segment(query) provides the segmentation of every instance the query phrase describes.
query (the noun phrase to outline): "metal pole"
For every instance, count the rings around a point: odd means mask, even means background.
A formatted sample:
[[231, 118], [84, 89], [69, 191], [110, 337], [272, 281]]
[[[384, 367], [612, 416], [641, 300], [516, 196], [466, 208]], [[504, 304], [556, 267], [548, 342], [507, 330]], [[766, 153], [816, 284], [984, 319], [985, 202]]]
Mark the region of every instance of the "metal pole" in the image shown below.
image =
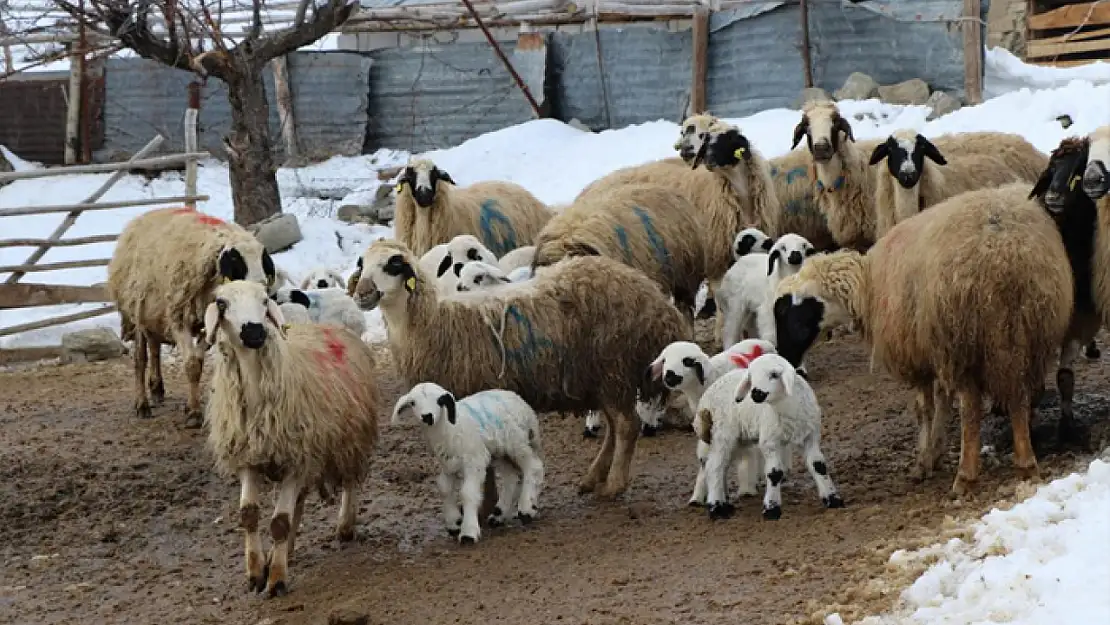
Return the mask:
[[497, 55], [510, 73], [517, 85], [521, 90], [532, 108], [537, 118], [541, 117], [540, 109], [538, 104], [521, 78], [518, 74], [510, 61], [505, 55], [479, 16], [470, 0], [461, 0], [482, 31]]

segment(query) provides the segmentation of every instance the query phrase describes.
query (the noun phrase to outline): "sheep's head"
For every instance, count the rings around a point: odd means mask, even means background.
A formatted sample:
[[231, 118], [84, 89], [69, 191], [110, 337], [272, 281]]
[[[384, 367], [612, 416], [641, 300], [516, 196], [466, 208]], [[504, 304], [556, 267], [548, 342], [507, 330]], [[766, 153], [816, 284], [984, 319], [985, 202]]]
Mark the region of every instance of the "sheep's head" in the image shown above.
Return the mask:
[[890, 176], [896, 179], [903, 188], [910, 189], [917, 184], [923, 171], [926, 156], [938, 165], [946, 165], [947, 161], [936, 146], [918, 132], [902, 130], [893, 134], [873, 150], [869, 162], [872, 166], [877, 165], [885, 159]]
[[396, 425], [405, 420], [414, 420], [418, 417], [426, 426], [432, 426], [445, 421], [452, 425], [456, 423], [456, 401], [453, 395], [437, 384], [429, 382], [424, 382], [416, 385], [406, 394], [399, 398], [394, 408], [391, 419], [391, 423]]
[[733, 249], [733, 256], [735, 260], [754, 252], [760, 252], [765, 253], [770, 251], [773, 245], [774, 241], [760, 229], [753, 227], [742, 229], [734, 238]]
[[456, 184], [449, 174], [436, 166], [432, 161], [425, 159], [418, 159], [410, 162], [401, 173], [401, 178], [397, 185], [398, 193], [410, 193], [418, 205], [424, 208], [428, 208], [434, 203], [439, 183], [444, 182], [454, 185]]
[[447, 251], [437, 269], [437, 277], [444, 275], [451, 268], [456, 277], [460, 277], [463, 265], [471, 261], [479, 261], [494, 265], [497, 261], [496, 255], [483, 245], [479, 239], [473, 235], [465, 234], [455, 236], [447, 245]]
[[261, 285], [251, 282], [239, 280], [222, 284], [215, 291], [215, 300], [207, 306], [204, 321], [205, 340], [210, 345], [215, 343], [218, 331], [222, 330], [221, 336], [235, 346], [255, 350], [263, 348], [270, 331], [275, 331], [282, 335], [285, 321], [278, 304], [267, 293]]
[[[776, 327], [776, 342], [778, 353], [798, 367], [803, 357], [823, 331], [851, 323], [853, 318], [848, 299], [852, 294], [845, 291], [859, 288], [859, 275], [864, 271], [862, 255], [854, 251], [841, 251], [833, 253], [815, 256], [803, 264], [798, 273], [783, 278], [776, 288], [773, 310]], [[828, 288], [822, 283], [826, 280], [837, 283]]]
[[1110, 124], [1099, 128], [1089, 135], [1090, 143], [1087, 166], [1082, 181], [1082, 187], [1085, 193], [1093, 200], [1098, 200], [1110, 193]]
[[782, 399], [793, 395], [797, 373], [793, 364], [778, 354], [764, 354], [753, 360], [745, 371], [736, 390], [735, 401], [740, 402], [749, 395], [754, 403], [769, 403], [774, 404]]
[[473, 291], [490, 288], [510, 283], [509, 279], [499, 267], [480, 261], [470, 261], [463, 265], [459, 277], [456, 289], [461, 292]]
[[223, 246], [217, 256], [214, 269], [214, 274], [217, 282], [239, 281], [244, 280], [257, 283], [265, 287], [268, 293], [274, 293], [277, 277], [277, 272], [273, 260], [262, 244], [255, 241], [248, 243], [241, 242]]
[[290, 287], [280, 287], [271, 297], [278, 305], [290, 303], [302, 306], [307, 309], [311, 307], [311, 300], [304, 290]]
[[383, 239], [375, 242], [360, 257], [359, 277], [354, 289], [353, 297], [361, 309], [369, 310], [378, 305], [379, 301], [394, 297], [400, 294], [411, 294], [422, 288], [426, 278], [418, 271], [417, 262], [410, 250], [403, 244], [397, 241]]
[[680, 136], [674, 147], [685, 162], [693, 167], [697, 166], [696, 158], [702, 152], [704, 144], [708, 141], [707, 133], [712, 125], [718, 121], [716, 117], [708, 113], [703, 113], [689, 117], [682, 122]]
[[794, 233], [788, 233], [779, 238], [772, 247], [768, 259], [768, 275], [771, 275], [774, 271], [776, 261], [780, 263], [780, 271], [787, 273], [795, 273], [799, 270], [806, 259], [815, 254], [817, 250], [813, 246], [805, 237]]
[[1086, 137], [1078, 138], [1073, 137], [1063, 139], [1056, 149], [1051, 153], [1048, 165], [1029, 194], [1030, 199], [1039, 198], [1046, 209], [1054, 216], [1060, 215], [1084, 192], [1080, 187], [1088, 161], [1090, 142]]
[[735, 167], [743, 163], [749, 162], [751, 158], [751, 147], [748, 139], [735, 126], [722, 122], [718, 122], [713, 125], [707, 134], [708, 139], [703, 146], [703, 152], [699, 152], [698, 158], [704, 158], [706, 168], [711, 171], [718, 169]]
[[650, 379], [662, 382], [668, 389], [686, 392], [704, 387], [710, 367], [709, 357], [694, 343], [685, 341], [677, 341], [666, 346], [655, 360], [649, 365], [647, 374]]
[[825, 101], [811, 101], [803, 107], [801, 120], [795, 128], [793, 138], [792, 149], [796, 147], [804, 135], [806, 139], [808, 148], [815, 161], [823, 163], [830, 161], [839, 151], [841, 133], [850, 141], [855, 141], [850, 124], [841, 114], [834, 103]]
[[745, 369], [749, 367], [752, 361], [766, 353], [777, 353], [775, 346], [771, 341], [755, 338], [745, 339], [733, 345], [726, 350], [730, 365], [735, 368]]
[[300, 285], [302, 289], [322, 288], [344, 288], [345, 282], [340, 274], [330, 269], [321, 267], [313, 270], [303, 279]]

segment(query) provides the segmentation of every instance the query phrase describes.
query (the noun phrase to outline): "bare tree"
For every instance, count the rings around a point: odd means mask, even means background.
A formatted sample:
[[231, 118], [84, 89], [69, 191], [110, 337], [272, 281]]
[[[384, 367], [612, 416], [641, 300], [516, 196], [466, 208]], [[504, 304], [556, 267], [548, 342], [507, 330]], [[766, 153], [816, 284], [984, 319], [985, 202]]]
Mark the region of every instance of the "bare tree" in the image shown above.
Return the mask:
[[231, 132], [223, 141], [228, 154], [235, 222], [247, 226], [282, 211], [268, 123], [269, 110], [263, 78], [265, 68], [269, 61], [317, 41], [347, 20], [354, 8], [355, 0], [303, 0], [297, 6], [293, 23], [286, 29], [263, 33], [264, 0], [250, 0], [251, 16], [244, 36], [234, 36], [225, 31], [225, 12], [230, 11], [233, 0], [83, 0], [54, 0], [56, 4], [93, 31], [115, 39], [141, 56], [178, 69], [195, 72], [204, 79], [212, 76], [226, 82], [232, 118]]

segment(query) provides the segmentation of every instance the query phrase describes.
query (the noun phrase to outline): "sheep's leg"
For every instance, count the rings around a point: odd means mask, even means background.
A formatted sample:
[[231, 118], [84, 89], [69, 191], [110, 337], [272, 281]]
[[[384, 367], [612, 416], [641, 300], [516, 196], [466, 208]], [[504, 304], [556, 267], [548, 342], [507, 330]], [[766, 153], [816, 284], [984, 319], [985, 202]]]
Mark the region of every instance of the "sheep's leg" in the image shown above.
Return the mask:
[[754, 446], [742, 446], [735, 461], [738, 483], [738, 497], [753, 496], [758, 494], [758, 478], [762, 469], [762, 454]]
[[[961, 423], [961, 446], [958, 472], [951, 490], [954, 495], [963, 495], [972, 489], [977, 480], [980, 467], [980, 446], [981, 440], [980, 431], [983, 414], [981, 395], [977, 390], [964, 390], [959, 392]], [[1017, 426], [1018, 418], [1012, 416], [1015, 444], [1015, 461], [1018, 457], [1017, 442], [1019, 435]], [[1028, 422], [1024, 431], [1026, 441], [1028, 445]]]
[[337, 520], [336, 539], [341, 542], [349, 542], [355, 538], [354, 528], [358, 509], [358, 483], [348, 480], [343, 483], [341, 489], [340, 506]]
[[134, 410], [137, 417], [143, 419], [148, 419], [152, 417], [151, 409], [147, 394], [146, 376], [148, 353], [146, 347], [147, 338], [141, 328], [135, 328], [134, 335], [133, 358], [136, 393], [134, 405]]
[[640, 431], [638, 424], [638, 419], [634, 418], [625, 411], [616, 412], [613, 418], [616, 431], [615, 444], [610, 468], [605, 486], [597, 494], [602, 497], [609, 498], [615, 497], [626, 491], [630, 480], [631, 466], [636, 444]]
[[594, 491], [598, 484], [606, 481], [609, 474], [614, 454], [616, 435], [614, 422], [611, 411], [606, 410], [602, 413], [606, 423], [605, 431], [599, 451], [586, 474], [580, 482], [578, 492], [582, 494]]
[[1078, 355], [1081, 344], [1075, 340], [1069, 340], [1061, 347], [1058, 370], [1056, 376], [1057, 386], [1060, 397], [1060, 407], [1061, 415], [1058, 425], [1058, 438], [1061, 443], [1067, 442], [1084, 444], [1088, 434], [1085, 428], [1076, 423], [1074, 419], [1073, 402], [1075, 382], [1072, 366]]
[[264, 591], [268, 597], [284, 596], [288, 590], [288, 561], [290, 541], [293, 531], [291, 520], [296, 504], [296, 500], [303, 488], [298, 476], [291, 475], [284, 478], [279, 488], [278, 495], [270, 526], [272, 543], [267, 566], [267, 582]]
[[487, 466], [464, 466], [461, 486], [459, 490], [459, 498], [462, 508], [462, 520], [460, 528], [459, 543], [464, 544], [473, 544], [479, 540], [481, 532], [478, 516], [478, 509], [482, 502], [483, 487]]
[[448, 534], [452, 537], [458, 537], [462, 520], [458, 500], [459, 481], [456, 475], [445, 472], [441, 472], [437, 479], [437, 484], [443, 500], [442, 515]]
[[289, 546], [288, 550], [290, 563], [292, 561], [295, 550], [295, 543], [301, 521], [303, 517], [304, 506], [308, 490], [303, 488], [297, 497], [292, 516], [291, 529], [289, 540]]
[[933, 416], [930, 435], [930, 454], [925, 457], [929, 467], [934, 471], [940, 468], [941, 462], [947, 449], [947, 428], [952, 416], [952, 396], [939, 385], [934, 385], [933, 394]]
[[586, 421], [585, 428], [582, 435], [587, 438], [596, 438], [601, 428], [601, 415], [596, 411], [588, 411], [586, 414]]
[[148, 364], [147, 382], [150, 395], [152, 402], [156, 405], [160, 405], [164, 402], [165, 394], [164, 382], [162, 373], [161, 350], [161, 343], [157, 341], [148, 339], [146, 343], [149, 365]]
[[185, 361], [185, 370], [189, 386], [184, 428], [200, 428], [203, 424], [203, 417], [200, 407], [200, 382], [203, 369], [205, 349], [206, 345], [201, 337], [197, 343], [187, 331], [174, 330], [174, 339]]
[[707, 504], [709, 518], [713, 520], [727, 518], [734, 513], [736, 507], [728, 501], [727, 492], [727, 471], [732, 462], [732, 457], [736, 447], [736, 441], [716, 431], [708, 450], [705, 466], [705, 478], [707, 489]]
[[767, 480], [763, 506], [763, 518], [769, 520], [776, 520], [781, 518], [781, 483], [785, 476], [783, 468], [783, 447], [776, 443], [761, 442], [760, 449], [764, 457]]
[[817, 487], [822, 504], [827, 508], [844, 508], [844, 503], [836, 488], [835, 484], [828, 473], [828, 466], [819, 444], [819, 434], [814, 434], [803, 441], [803, 451], [806, 465]]
[[747, 325], [747, 315], [742, 311], [733, 309], [728, 309], [718, 317], [723, 317], [721, 324], [721, 330], [722, 350], [726, 350], [733, 345], [741, 340], [740, 335], [741, 329]]
[[1013, 435], [1014, 455], [1014, 463], [1021, 478], [1029, 480], [1037, 480], [1039, 476], [1039, 470], [1030, 437], [1030, 422], [1032, 414], [1032, 410], [1028, 396], [1022, 393], [1020, 397], [1016, 398], [1008, 408], [1011, 416], [1011, 427]]
[[698, 470], [693, 493], [688, 503], [689, 506], [700, 507], [705, 505], [707, 500], [706, 467], [710, 446], [700, 439], [697, 441], [696, 454], [698, 466]]
[[529, 524], [537, 514], [536, 502], [543, 485], [545, 468], [542, 459], [529, 446], [515, 461], [516, 466], [519, 470], [522, 479], [517, 508], [517, 516], [523, 524]]
[[1101, 352], [1096, 341], [1093, 337], [1086, 346], [1084, 354], [1089, 359], [1095, 360], [1100, 358]]
[[[258, 489], [260, 477], [253, 469], [243, 469], [238, 472], [241, 489], [239, 508], [239, 520], [240, 526], [244, 531], [244, 546], [249, 592], [260, 591], [265, 587], [264, 558], [258, 527], [260, 514], [258, 502], [259, 500]], [[135, 333], [137, 341], [139, 333]]]
[[638, 401], [635, 405], [635, 411], [640, 424], [640, 434], [647, 437], [651, 437], [655, 436], [661, 426], [662, 418], [665, 411], [665, 407], [662, 398], [657, 398], [647, 402]]
[[492, 527], [503, 525], [514, 515], [517, 509], [517, 503], [520, 484], [520, 473], [512, 463], [500, 459], [493, 462], [500, 474], [500, 481], [497, 498], [497, 504], [487, 520], [487, 524]]
[[931, 459], [934, 453], [932, 449], [932, 435], [934, 415], [934, 388], [939, 386], [934, 382], [916, 387], [913, 409], [916, 414], [918, 423], [918, 432], [917, 451], [914, 466], [911, 470], [911, 478], [916, 481], [926, 480], [931, 474], [933, 469]]

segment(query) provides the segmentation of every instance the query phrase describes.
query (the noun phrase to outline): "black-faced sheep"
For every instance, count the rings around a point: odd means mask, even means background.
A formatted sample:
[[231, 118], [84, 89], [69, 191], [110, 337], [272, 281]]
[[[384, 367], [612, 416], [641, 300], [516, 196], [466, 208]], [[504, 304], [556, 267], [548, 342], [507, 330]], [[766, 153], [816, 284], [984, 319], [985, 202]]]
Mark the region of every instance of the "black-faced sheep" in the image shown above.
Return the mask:
[[[245, 556], [249, 587], [272, 596], [286, 594], [290, 559], [309, 488], [341, 490], [336, 537], [341, 541], [353, 540], [359, 485], [368, 472], [377, 439], [378, 395], [373, 355], [357, 336], [343, 329], [316, 325], [290, 325], [286, 331], [279, 307], [255, 282], [237, 281], [218, 286], [204, 316], [205, 340], [219, 347], [207, 410], [209, 430], [208, 444], [221, 474], [240, 478], [240, 524], [245, 533]], [[280, 483], [270, 527], [273, 544], [268, 557], [264, 557], [259, 532], [259, 490], [262, 477]]]
[[147, 212], [131, 220], [122, 231], [108, 267], [107, 289], [120, 314], [122, 338], [133, 338], [136, 392], [135, 413], [140, 418], [151, 417], [150, 399], [159, 404], [165, 396], [161, 371], [160, 344], [176, 345], [183, 356], [189, 386], [185, 427], [200, 427], [203, 422], [200, 404], [200, 383], [207, 346], [200, 335], [205, 311], [219, 283], [226, 280], [249, 280], [270, 289], [276, 281], [276, 268], [270, 256], [256, 238], [240, 226], [188, 208], [166, 208]]
[[960, 464], [952, 489], [957, 495], [968, 491], [978, 479], [982, 398], [987, 395], [1011, 415], [1016, 465], [1023, 477], [1039, 473], [1029, 437], [1032, 395], [1043, 383], [1050, 357], [1063, 341], [1073, 310], [1073, 282], [1066, 251], [1053, 222], [1037, 203], [1028, 199], [1029, 185], [1014, 183], [1003, 187], [968, 192], [947, 200], [894, 226], [865, 256], [850, 250], [810, 258], [799, 273], [781, 280], [775, 305], [778, 352], [795, 364], [825, 328], [855, 321], [872, 348], [872, 360], [914, 387], [918, 395], [920, 429], [914, 476], [925, 478], [939, 465], [952, 392], [959, 396], [962, 425]]
[[406, 382], [433, 381], [463, 396], [498, 387], [516, 392], [537, 411], [582, 412], [602, 409], [607, 425], [600, 451], [579, 486], [582, 492], [594, 491], [602, 496], [613, 496], [626, 491], [637, 434], [635, 410], [637, 400], [662, 404], [669, 392], [646, 375], [647, 366], [664, 346], [676, 340], [688, 339], [691, 333], [682, 316], [654, 281], [633, 268], [604, 257], [569, 258], [539, 272], [532, 280], [482, 292], [441, 297], [404, 244], [378, 240], [363, 253], [363, 271], [354, 291], [364, 310], [379, 304], [389, 327], [389, 345], [399, 372]]
[[477, 236], [485, 246], [499, 257], [516, 248], [530, 244], [552, 215], [546, 206], [520, 185], [499, 181], [483, 181], [464, 187], [458, 187], [447, 173], [428, 160], [413, 160], [402, 172], [397, 192], [395, 231], [397, 239], [406, 244], [415, 254], [422, 255], [438, 243], [446, 243], [459, 234], [471, 234]]

